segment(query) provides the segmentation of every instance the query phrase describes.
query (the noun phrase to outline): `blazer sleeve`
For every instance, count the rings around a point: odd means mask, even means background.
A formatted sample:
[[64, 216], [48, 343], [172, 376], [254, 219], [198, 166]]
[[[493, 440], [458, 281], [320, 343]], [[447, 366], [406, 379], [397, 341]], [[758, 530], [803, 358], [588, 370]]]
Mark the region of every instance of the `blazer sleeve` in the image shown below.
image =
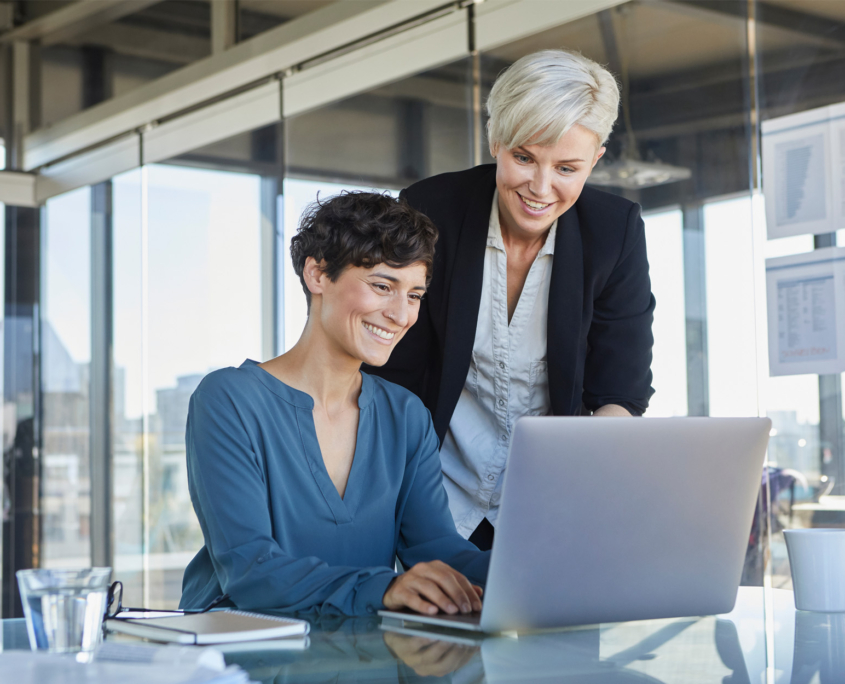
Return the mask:
[[[392, 568], [330, 566], [318, 557], [292, 557], [274, 540], [262, 459], [251, 448], [248, 435], [231, 400], [197, 390], [190, 401], [187, 431], [187, 460], [192, 501], [202, 522], [206, 546], [223, 592], [227, 593], [239, 609], [273, 608], [289, 611], [305, 611], [315, 609], [352, 615], [371, 613], [383, 607], [382, 598], [389, 584], [396, 575]], [[302, 509], [302, 525], [308, 525], [309, 510]]]
[[583, 402], [592, 412], [605, 404], [618, 404], [634, 415], [642, 415], [653, 392], [651, 366], [653, 341], [652, 328], [655, 300], [651, 292], [645, 237], [645, 230], [638, 203], [630, 208], [622, 251], [603, 288], [594, 301], [593, 316], [588, 335], [588, 350], [585, 362]]
[[420, 414], [424, 414], [425, 426], [421, 432], [423, 436], [408, 462], [407, 470], [413, 475], [406, 480], [408, 489], [400, 515], [400, 532], [397, 554], [405, 567], [410, 567], [417, 563], [441, 560], [466, 576], [471, 582], [483, 586], [486, 581], [490, 556], [490, 551], [483, 552], [457, 532], [448, 504], [448, 499], [443, 483], [439, 453], [439, 442], [428, 411], [419, 403]]

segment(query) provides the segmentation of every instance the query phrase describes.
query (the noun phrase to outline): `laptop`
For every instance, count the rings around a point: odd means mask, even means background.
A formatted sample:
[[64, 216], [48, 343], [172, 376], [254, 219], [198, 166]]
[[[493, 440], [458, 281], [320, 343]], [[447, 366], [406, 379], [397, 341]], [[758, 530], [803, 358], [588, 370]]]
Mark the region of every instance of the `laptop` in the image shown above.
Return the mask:
[[410, 622], [492, 633], [530, 631], [646, 619], [711, 615], [730, 612], [735, 603], [760, 484], [771, 421], [767, 418], [668, 418], [524, 417], [517, 421], [512, 437], [482, 610], [476, 614], [427, 616], [407, 611], [378, 611], [381, 616]]

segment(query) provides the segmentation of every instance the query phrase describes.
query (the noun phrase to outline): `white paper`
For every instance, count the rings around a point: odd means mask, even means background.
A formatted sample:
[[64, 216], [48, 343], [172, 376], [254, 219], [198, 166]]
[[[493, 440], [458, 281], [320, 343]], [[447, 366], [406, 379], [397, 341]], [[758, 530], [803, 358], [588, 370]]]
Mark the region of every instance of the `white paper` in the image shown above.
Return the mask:
[[839, 227], [840, 207], [835, 207], [835, 196], [840, 195], [834, 187], [833, 166], [842, 163], [844, 158], [833, 143], [836, 136], [832, 126], [830, 106], [766, 121], [763, 125], [763, 181], [768, 235], [769, 239], [809, 233], [816, 234], [833, 232]]
[[812, 359], [817, 360], [835, 359], [837, 355], [836, 342], [836, 321], [834, 275], [832, 271], [819, 276], [779, 280], [777, 284], [778, 328], [778, 354], [780, 363], [786, 364], [800, 362]]
[[778, 172], [775, 179], [776, 185], [775, 205], [776, 209], [776, 226], [780, 227], [826, 220], [826, 176], [825, 138], [824, 133], [820, 131], [812, 135], [788, 140], [776, 141], [774, 146], [776, 168]]
[[840, 118], [831, 120], [830, 124], [831, 130], [830, 137], [834, 152], [831, 156], [832, 172], [832, 197], [833, 211], [836, 229], [845, 229], [845, 110]]
[[3, 682], [13, 682], [17, 684], [112, 684], [116, 682], [123, 684], [245, 684], [249, 682], [248, 674], [236, 666], [230, 666], [221, 672], [184, 665], [133, 664], [106, 662], [78, 662], [73, 655], [61, 655], [24, 651], [9, 651], [0, 654], [0, 672]]
[[808, 253], [770, 259], [766, 263], [768, 310], [770, 375], [841, 373], [845, 370], [845, 248], [830, 247]]

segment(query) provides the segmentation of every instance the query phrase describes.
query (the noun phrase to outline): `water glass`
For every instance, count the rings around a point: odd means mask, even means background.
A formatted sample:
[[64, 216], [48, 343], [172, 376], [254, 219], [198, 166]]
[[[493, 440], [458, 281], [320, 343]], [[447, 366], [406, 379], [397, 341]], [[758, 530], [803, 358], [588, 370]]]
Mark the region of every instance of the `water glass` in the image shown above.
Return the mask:
[[16, 573], [26, 620], [26, 625], [31, 649], [62, 653], [85, 651], [92, 651], [101, 640], [101, 627], [106, 604], [111, 568], [105, 567], [75, 570], [43, 569], [20, 570]]

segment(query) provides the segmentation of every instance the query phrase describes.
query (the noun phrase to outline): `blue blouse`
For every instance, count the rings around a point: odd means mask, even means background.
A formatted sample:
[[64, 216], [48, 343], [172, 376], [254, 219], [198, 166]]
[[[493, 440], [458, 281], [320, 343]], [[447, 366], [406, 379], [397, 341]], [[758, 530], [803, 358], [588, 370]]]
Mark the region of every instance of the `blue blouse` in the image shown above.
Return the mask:
[[382, 598], [395, 573], [396, 556], [406, 567], [438, 558], [483, 586], [490, 558], [458, 534], [449, 511], [441, 473], [437, 438], [428, 412], [417, 397], [402, 387], [363, 372], [356, 448], [344, 498], [340, 496], [324, 465], [313, 421], [313, 398], [288, 386], [247, 359], [239, 368], [225, 368], [207, 375], [191, 398], [186, 433], [188, 475], [191, 498], [206, 542], [185, 570], [180, 608], [200, 608], [226, 592], [235, 606], [245, 609], [275, 608], [290, 611], [320, 610], [354, 615], [372, 613], [383, 607]]

